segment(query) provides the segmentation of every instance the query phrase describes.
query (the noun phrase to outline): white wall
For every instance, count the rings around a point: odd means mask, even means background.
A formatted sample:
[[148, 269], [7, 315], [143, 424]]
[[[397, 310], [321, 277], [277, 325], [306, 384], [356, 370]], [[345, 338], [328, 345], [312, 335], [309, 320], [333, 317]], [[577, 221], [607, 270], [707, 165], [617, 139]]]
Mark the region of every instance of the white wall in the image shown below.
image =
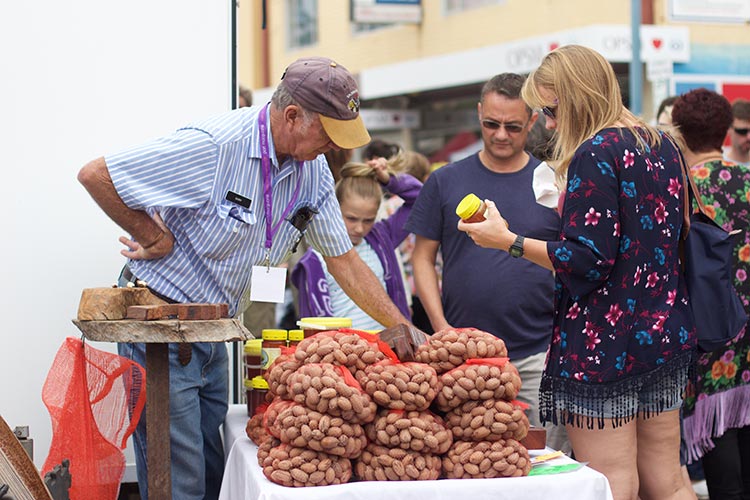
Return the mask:
[[[86, 161], [146, 139], [167, 133], [183, 123], [228, 110], [231, 102], [230, 0], [131, 0], [126, 2], [106, 0], [37, 0], [33, 1], [3, 1], [0, 5], [0, 210], [0, 277], [3, 314], [0, 324], [0, 413], [10, 426], [28, 425], [35, 444], [35, 464], [40, 468], [48, 452], [51, 439], [50, 417], [41, 400], [41, 388], [59, 346], [67, 336], [81, 336], [70, 320], [75, 317], [82, 288], [112, 285], [124, 261], [117, 238], [122, 233], [99, 209], [76, 180], [77, 172]], [[114, 344], [93, 344], [98, 348], [114, 351]]]

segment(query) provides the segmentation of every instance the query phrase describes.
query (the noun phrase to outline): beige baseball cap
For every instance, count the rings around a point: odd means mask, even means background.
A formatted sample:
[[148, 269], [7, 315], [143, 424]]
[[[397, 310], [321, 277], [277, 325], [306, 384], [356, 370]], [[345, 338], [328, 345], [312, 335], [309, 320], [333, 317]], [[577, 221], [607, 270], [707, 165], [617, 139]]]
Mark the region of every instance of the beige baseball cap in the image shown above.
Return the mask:
[[309, 111], [318, 113], [324, 130], [334, 144], [343, 149], [354, 149], [368, 144], [371, 139], [359, 113], [360, 103], [356, 81], [346, 68], [327, 58], [321, 57], [299, 58], [287, 67], [282, 77], [282, 84], [296, 101]]

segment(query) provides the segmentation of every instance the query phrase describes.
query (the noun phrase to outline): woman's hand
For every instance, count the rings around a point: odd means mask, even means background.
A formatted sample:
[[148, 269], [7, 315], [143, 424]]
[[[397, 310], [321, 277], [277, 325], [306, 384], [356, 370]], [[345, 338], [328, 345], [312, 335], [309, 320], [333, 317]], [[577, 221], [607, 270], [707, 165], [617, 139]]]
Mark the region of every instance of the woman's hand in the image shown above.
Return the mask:
[[134, 260], [151, 260], [160, 258], [165, 256], [172, 251], [174, 244], [174, 237], [158, 213], [155, 213], [152, 218], [162, 231], [162, 235], [157, 237], [157, 240], [146, 249], [138, 242], [124, 236], [119, 237], [119, 241], [128, 248], [120, 251], [121, 255]]
[[386, 158], [379, 157], [368, 161], [367, 164], [374, 169], [376, 179], [382, 184], [385, 185], [389, 182], [390, 178], [390, 174], [388, 171], [388, 166]]
[[494, 248], [508, 251], [508, 250], [517, 236], [509, 230], [507, 221], [503, 218], [497, 209], [496, 205], [491, 200], [485, 200], [486, 208], [485, 214], [486, 221], [475, 223], [466, 223], [461, 220], [458, 222], [457, 229], [464, 232], [479, 246], [485, 248]]

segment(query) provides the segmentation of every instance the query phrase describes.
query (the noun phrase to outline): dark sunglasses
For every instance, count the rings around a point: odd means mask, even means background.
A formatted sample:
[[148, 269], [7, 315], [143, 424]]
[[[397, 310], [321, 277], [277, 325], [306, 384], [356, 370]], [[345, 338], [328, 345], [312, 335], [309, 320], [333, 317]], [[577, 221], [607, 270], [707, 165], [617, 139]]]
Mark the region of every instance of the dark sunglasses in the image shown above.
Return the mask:
[[739, 134], [740, 135], [746, 135], [750, 132], [750, 128], [742, 128], [732, 127], [735, 133]]
[[554, 105], [552, 106], [545, 106], [541, 107], [541, 110], [544, 115], [554, 120], [556, 120], [556, 111], [558, 103], [558, 99], [554, 99]]
[[504, 127], [506, 131], [511, 134], [516, 134], [521, 132], [525, 127], [525, 123], [524, 125], [516, 123], [503, 123], [488, 119], [483, 119], [481, 123], [483, 127], [494, 131], [498, 130], [502, 127]]

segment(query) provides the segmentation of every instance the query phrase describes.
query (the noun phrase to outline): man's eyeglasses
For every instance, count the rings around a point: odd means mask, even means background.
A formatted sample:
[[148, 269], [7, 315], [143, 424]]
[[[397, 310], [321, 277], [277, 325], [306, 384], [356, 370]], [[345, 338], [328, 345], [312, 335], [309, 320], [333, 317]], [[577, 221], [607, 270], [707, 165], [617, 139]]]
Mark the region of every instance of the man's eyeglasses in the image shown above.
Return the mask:
[[746, 135], [750, 132], [750, 128], [742, 128], [732, 127], [735, 133], [745, 136]]
[[494, 131], [498, 130], [503, 126], [508, 134], [515, 134], [519, 133], [524, 130], [526, 124], [512, 123], [503, 123], [488, 119], [483, 119], [481, 123], [483, 127]]

